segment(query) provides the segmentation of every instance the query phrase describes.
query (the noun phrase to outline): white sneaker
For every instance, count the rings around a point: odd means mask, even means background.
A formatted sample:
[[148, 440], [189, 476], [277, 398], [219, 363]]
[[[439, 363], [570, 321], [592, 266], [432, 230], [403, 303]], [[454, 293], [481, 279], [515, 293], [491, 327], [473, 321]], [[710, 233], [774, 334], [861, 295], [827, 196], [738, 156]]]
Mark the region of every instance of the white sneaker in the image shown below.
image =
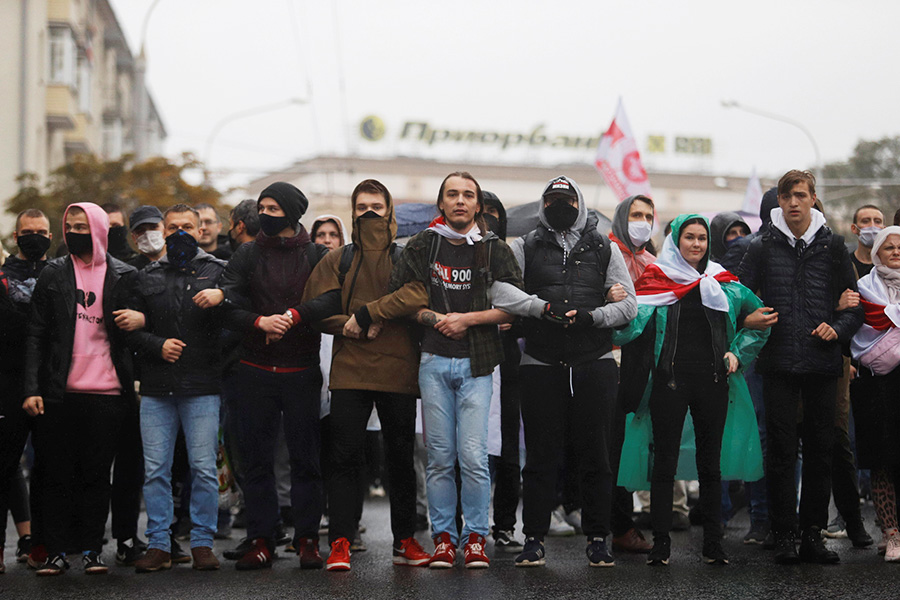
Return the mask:
[[885, 556], [884, 560], [887, 562], [900, 562], [900, 534], [895, 528], [888, 538], [886, 546]]
[[581, 509], [577, 509], [565, 514], [564, 518], [566, 523], [567, 523], [574, 528], [577, 534], [582, 534], [582, 514]]
[[565, 513], [561, 505], [551, 512], [551, 517], [548, 535], [557, 537], [568, 536], [572, 536], [576, 534], [576, 530], [573, 526], [566, 522]]

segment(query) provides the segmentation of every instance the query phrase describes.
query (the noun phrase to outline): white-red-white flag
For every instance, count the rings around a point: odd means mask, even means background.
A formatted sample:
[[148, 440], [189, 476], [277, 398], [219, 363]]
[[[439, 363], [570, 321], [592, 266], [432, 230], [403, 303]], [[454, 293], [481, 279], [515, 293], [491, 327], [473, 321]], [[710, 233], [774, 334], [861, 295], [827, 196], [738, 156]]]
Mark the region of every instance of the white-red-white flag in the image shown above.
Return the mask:
[[652, 198], [650, 184], [641, 160], [637, 145], [620, 97], [614, 118], [608, 130], [602, 137], [598, 146], [595, 165], [620, 201], [632, 195], [641, 194]]
[[754, 166], [748, 181], [743, 204], [741, 211], [747, 213], [754, 215], [758, 215], [760, 209], [763, 192], [761, 187], [761, 183], [758, 177]]

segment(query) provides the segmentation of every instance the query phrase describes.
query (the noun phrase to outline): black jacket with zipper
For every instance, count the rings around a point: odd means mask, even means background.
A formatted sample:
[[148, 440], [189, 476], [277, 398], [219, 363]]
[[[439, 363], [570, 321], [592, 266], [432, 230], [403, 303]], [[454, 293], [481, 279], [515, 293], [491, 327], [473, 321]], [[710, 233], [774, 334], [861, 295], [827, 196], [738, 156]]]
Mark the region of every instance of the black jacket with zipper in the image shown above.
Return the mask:
[[[134, 307], [146, 316], [146, 326], [133, 334], [132, 343], [138, 356], [141, 394], [151, 396], [200, 396], [220, 393], [220, 385], [222, 364], [220, 342], [222, 311], [221, 307], [203, 310], [194, 305], [193, 296], [200, 291], [215, 287], [227, 264], [200, 249], [197, 255], [183, 268], [175, 267], [165, 256], [158, 262], [152, 263], [138, 273]], [[181, 355], [173, 364], [162, 359], [162, 346], [170, 337], [186, 343]]]
[[[700, 302], [700, 289], [698, 285], [686, 296], [669, 307], [663, 344], [656, 370], [656, 380], [665, 382], [674, 389], [676, 365], [676, 354], [679, 348], [696, 343], [695, 336], [690, 327], [685, 327], [681, 316], [684, 303], [689, 301]], [[709, 325], [712, 347], [709, 355], [712, 361], [709, 372], [716, 381], [727, 376], [727, 367], [724, 356], [729, 349], [726, 326], [727, 314], [701, 305], [702, 311]], [[679, 376], [686, 375], [679, 372]]]
[[[74, 341], [76, 310], [76, 286], [74, 269], [71, 256], [49, 260], [36, 283], [31, 302], [31, 318], [28, 326], [25, 353], [24, 397], [41, 396], [45, 402], [61, 402], [65, 394]], [[132, 335], [121, 330], [114, 323], [113, 310], [132, 307], [133, 289], [136, 272], [134, 268], [107, 254], [106, 270], [103, 292], [103, 304], [104, 324], [110, 345], [111, 358], [121, 385], [123, 398], [135, 402], [133, 358], [127, 343]]]

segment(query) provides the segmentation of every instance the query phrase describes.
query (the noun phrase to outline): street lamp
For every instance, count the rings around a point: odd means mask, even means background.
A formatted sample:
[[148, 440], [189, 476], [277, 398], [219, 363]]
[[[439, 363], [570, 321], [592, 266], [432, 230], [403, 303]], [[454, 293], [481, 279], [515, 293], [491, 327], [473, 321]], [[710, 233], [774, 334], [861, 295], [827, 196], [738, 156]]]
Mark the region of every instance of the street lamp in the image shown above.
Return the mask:
[[264, 113], [293, 105], [300, 105], [307, 104], [308, 100], [300, 98], [292, 98], [278, 102], [244, 110], [233, 113], [221, 119], [212, 129], [206, 141], [205, 150], [203, 157], [204, 169], [204, 182], [208, 185], [210, 181], [209, 174], [209, 169], [211, 152], [215, 139], [223, 127], [230, 122], [244, 118]]
[[818, 145], [810, 130], [800, 122], [790, 118], [763, 110], [751, 107], [741, 104], [734, 100], [722, 100], [721, 105], [725, 108], [736, 108], [755, 115], [789, 124], [801, 130], [813, 146], [816, 160], [816, 169], [819, 180], [819, 185], [824, 188], [824, 167]]

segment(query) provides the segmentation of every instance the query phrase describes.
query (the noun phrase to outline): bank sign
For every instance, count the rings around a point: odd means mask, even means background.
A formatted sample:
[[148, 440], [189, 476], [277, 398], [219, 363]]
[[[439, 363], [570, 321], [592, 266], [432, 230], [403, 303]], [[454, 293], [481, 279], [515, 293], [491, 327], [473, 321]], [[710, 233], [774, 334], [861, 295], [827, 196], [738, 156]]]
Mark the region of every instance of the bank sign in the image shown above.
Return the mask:
[[[499, 131], [454, 129], [436, 126], [426, 121], [405, 121], [396, 135], [396, 140], [422, 143], [431, 147], [447, 144], [456, 144], [463, 143], [497, 147], [502, 150], [517, 148], [537, 148], [578, 149], [595, 151], [602, 136], [602, 132], [595, 135], [570, 135], [548, 132], [542, 124], [523, 131]], [[711, 155], [713, 150], [710, 138], [676, 136], [673, 151], [677, 154]], [[387, 128], [383, 120], [377, 116], [371, 115], [362, 119], [359, 128], [360, 137], [370, 142], [378, 142], [383, 140], [387, 133]], [[647, 139], [648, 152], [652, 154], [665, 154], [667, 150], [665, 136], [651, 135]]]

